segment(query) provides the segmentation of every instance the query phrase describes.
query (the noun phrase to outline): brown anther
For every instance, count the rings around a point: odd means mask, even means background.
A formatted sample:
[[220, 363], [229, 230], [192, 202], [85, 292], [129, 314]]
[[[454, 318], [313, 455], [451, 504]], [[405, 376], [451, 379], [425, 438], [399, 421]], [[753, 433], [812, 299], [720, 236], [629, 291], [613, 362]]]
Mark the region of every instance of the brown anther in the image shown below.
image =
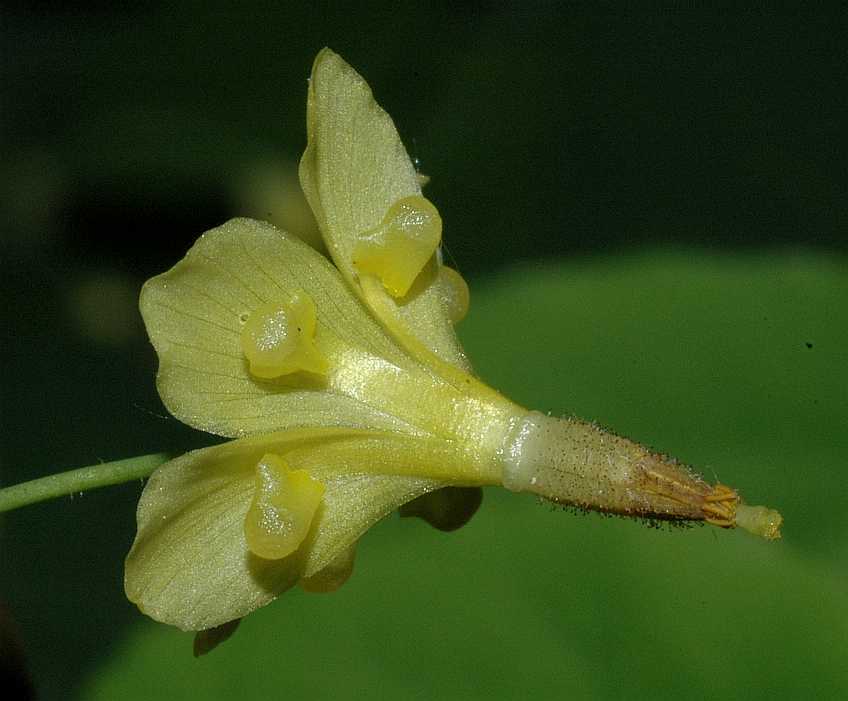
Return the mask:
[[738, 494], [733, 489], [721, 484], [717, 484], [712, 489], [710, 493], [705, 495], [702, 510], [705, 521], [722, 528], [730, 528], [736, 526], [736, 510], [739, 500]]

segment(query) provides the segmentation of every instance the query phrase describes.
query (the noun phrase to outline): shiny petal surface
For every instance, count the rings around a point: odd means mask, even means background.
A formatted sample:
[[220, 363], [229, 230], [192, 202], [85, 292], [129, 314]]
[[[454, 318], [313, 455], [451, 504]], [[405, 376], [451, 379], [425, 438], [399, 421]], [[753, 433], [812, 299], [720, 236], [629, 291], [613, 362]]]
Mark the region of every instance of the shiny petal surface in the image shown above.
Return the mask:
[[353, 251], [363, 233], [375, 229], [393, 204], [404, 198], [421, 195], [419, 178], [390, 117], [375, 101], [368, 85], [360, 75], [332, 51], [325, 49], [316, 57], [309, 89], [307, 111], [308, 144], [300, 165], [301, 184], [318, 222], [331, 256], [345, 278], [393, 335], [419, 360], [438, 366], [443, 362], [467, 370], [470, 366], [453, 332], [445, 291], [438, 282], [438, 256], [434, 255], [403, 298], [394, 299], [378, 279], [364, 274], [360, 279], [353, 265]]
[[[381, 328], [352, 294], [329, 262], [305, 244], [267, 224], [247, 219], [235, 219], [203, 235], [180, 263], [169, 271], [148, 281], [142, 292], [140, 306], [151, 340], [159, 355], [158, 389], [166, 406], [178, 419], [205, 431], [233, 437], [303, 426], [341, 425], [415, 432], [420, 413], [409, 397], [431, 396], [433, 385], [445, 384], [409, 358]], [[239, 340], [243, 325], [254, 310], [304, 292], [314, 301], [318, 319], [313, 343], [327, 363], [326, 375], [298, 372], [267, 380], [251, 374]], [[433, 424], [437, 424], [438, 407], [433, 406]]]
[[244, 534], [244, 520], [253, 492], [253, 472], [249, 463], [231, 446], [191, 452], [159, 468], [146, 486], [137, 510], [138, 528], [137, 536], [126, 562], [125, 585], [127, 597], [151, 618], [189, 630], [208, 629], [238, 618], [267, 603], [297, 582], [302, 565], [293, 557], [278, 561], [264, 560], [249, 553]]
[[[303, 578], [309, 578], [338, 563], [370, 526], [400, 505], [445, 484], [436, 480], [401, 475], [410, 447], [361, 432], [327, 429], [294, 431], [257, 438], [246, 439], [189, 453], [160, 467], [148, 481], [138, 507], [138, 534], [126, 562], [125, 585], [128, 598], [154, 619], [188, 630], [206, 630], [240, 617], [265, 604]], [[307, 469], [326, 485], [324, 499], [307, 538], [294, 554], [279, 560], [266, 560], [251, 553], [245, 538], [244, 523], [254, 491], [256, 463], [268, 452], [282, 455], [296, 469]]]

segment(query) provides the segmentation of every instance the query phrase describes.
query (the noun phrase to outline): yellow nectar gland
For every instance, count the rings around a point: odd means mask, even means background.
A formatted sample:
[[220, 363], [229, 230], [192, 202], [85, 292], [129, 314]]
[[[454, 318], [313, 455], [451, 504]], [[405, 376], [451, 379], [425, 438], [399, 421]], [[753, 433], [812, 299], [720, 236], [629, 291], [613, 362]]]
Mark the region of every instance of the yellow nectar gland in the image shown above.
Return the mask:
[[324, 494], [325, 488], [323, 483], [315, 479], [305, 470], [291, 470], [281, 457], [267, 453], [257, 464], [254, 497], [245, 518], [244, 527], [245, 537], [249, 548], [254, 554], [266, 559], [280, 559], [296, 551], [306, 537]]
[[387, 291], [394, 297], [402, 297], [406, 295], [415, 280], [437, 249], [441, 240], [442, 220], [435, 206], [422, 196], [410, 196], [397, 201], [389, 207], [380, 225], [360, 235], [359, 240], [353, 250], [353, 263], [360, 273], [373, 275], [380, 279]]
[[241, 333], [241, 348], [248, 361], [251, 374], [260, 379], [271, 379], [295, 372], [302, 371], [318, 374], [326, 374], [328, 366], [326, 359], [315, 346], [316, 312], [315, 304], [304, 291], [296, 291], [286, 302], [276, 302], [263, 305], [254, 310], [247, 319]]

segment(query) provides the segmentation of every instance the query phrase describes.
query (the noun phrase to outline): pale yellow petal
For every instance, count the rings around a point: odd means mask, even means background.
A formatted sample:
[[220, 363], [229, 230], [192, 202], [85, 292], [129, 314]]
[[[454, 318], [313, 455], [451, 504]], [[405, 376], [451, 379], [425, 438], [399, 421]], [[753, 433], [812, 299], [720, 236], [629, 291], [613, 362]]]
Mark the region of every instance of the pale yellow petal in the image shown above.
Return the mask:
[[[326, 48], [316, 58], [310, 83], [307, 111], [308, 144], [300, 165], [301, 184], [321, 229], [330, 254], [347, 281], [362, 297], [386, 327], [417, 358], [438, 368], [442, 361], [467, 370], [470, 366], [454, 334], [444, 296], [437, 281], [438, 256], [434, 254], [405, 296], [396, 299], [386, 288], [383, 280], [367, 275], [358, 275], [353, 263], [355, 249], [365, 235], [378, 229], [392, 208], [405, 198], [422, 196], [419, 178], [390, 117], [376, 102], [366, 82], [336, 54]], [[406, 287], [406, 281], [395, 287], [395, 294]], [[370, 278], [377, 284], [367, 286], [363, 283]]]
[[[237, 218], [203, 235], [180, 263], [169, 271], [147, 282], [142, 292], [140, 306], [152, 342], [160, 357], [157, 385], [166, 407], [179, 419], [205, 431], [228, 436], [244, 436], [302, 426], [343, 426], [393, 430], [409, 433], [451, 436], [491, 426], [491, 415], [513, 410], [506, 400], [454, 367], [459, 377], [447, 377], [414, 361], [379, 325], [346, 286], [336, 269], [324, 258], [302, 242], [264, 223]], [[265, 379], [261, 365], [252, 372], [242, 342], [243, 326], [256, 314], [305, 296], [314, 304], [315, 328], [307, 324], [309, 356], [298, 358], [299, 371]], [[278, 364], [266, 374], [274, 374], [282, 368]]]
[[238, 618], [267, 603], [298, 581], [303, 566], [296, 559], [264, 560], [252, 554], [245, 541], [244, 521], [253, 493], [253, 472], [249, 463], [233, 445], [191, 452], [159, 468], [147, 483], [137, 511], [138, 534], [126, 561], [125, 586], [127, 597], [151, 618], [189, 630], [208, 629]]
[[342, 366], [376, 357], [404, 366], [409, 365], [401, 352], [349, 293], [333, 267], [310, 247], [265, 223], [237, 218], [203, 235], [173, 269], [148, 281], [142, 292], [140, 306], [150, 338], [160, 357], [157, 384], [164, 403], [176, 417], [202, 430], [228, 436], [266, 432], [291, 426], [344, 424], [397, 427], [398, 422], [378, 408], [362, 403], [339, 389], [341, 378], [288, 376], [277, 380], [264, 381], [250, 374], [240, 341], [243, 326], [257, 307], [290, 300], [300, 290], [307, 292], [316, 305], [318, 317], [315, 341], [339, 374]]
[[[270, 601], [302, 578], [311, 578], [335, 564], [375, 522], [404, 503], [445, 483], [409, 473], [427, 461], [426, 447], [419, 456], [409, 452], [416, 439], [377, 435], [333, 429], [315, 431], [303, 430], [241, 440], [187, 454], [158, 468], [147, 484], [138, 507], [138, 534], [126, 562], [125, 585], [128, 598], [154, 619], [188, 630], [206, 630], [243, 616]], [[256, 464], [268, 453], [281, 455], [293, 469], [307, 470], [326, 487], [322, 501], [305, 541], [295, 553], [276, 561], [253, 555], [245, 538], [245, 520], [254, 494]]]

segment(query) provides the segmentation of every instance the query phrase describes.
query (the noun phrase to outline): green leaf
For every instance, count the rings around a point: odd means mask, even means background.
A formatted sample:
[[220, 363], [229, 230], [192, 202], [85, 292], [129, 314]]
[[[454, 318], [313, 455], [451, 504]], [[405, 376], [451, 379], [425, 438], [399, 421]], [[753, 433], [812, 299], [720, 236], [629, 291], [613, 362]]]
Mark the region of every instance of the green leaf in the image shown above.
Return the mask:
[[630, 257], [520, 268], [472, 284], [474, 303], [462, 330], [464, 341], [485, 378], [519, 400], [542, 409], [581, 414], [675, 454], [785, 513], [785, 539], [771, 544], [735, 532], [650, 530], [634, 522], [561, 512], [500, 490], [488, 490], [485, 506], [468, 525], [447, 538], [412, 518], [380, 523], [359, 542], [355, 575], [335, 594], [319, 597], [292, 590], [271, 606], [248, 617], [232, 640], [197, 662], [191, 656], [191, 637], [140, 619], [107, 659], [90, 669], [82, 699], [144, 698], [154, 677], [163, 697], [229, 698], [236, 693], [247, 696], [367, 697], [493, 699], [734, 698], [837, 698], [848, 685], [844, 654], [848, 615], [844, 534], [848, 528], [848, 495], [842, 487], [847, 424], [848, 270], [843, 262], [802, 255], [728, 256], [656, 252]]

